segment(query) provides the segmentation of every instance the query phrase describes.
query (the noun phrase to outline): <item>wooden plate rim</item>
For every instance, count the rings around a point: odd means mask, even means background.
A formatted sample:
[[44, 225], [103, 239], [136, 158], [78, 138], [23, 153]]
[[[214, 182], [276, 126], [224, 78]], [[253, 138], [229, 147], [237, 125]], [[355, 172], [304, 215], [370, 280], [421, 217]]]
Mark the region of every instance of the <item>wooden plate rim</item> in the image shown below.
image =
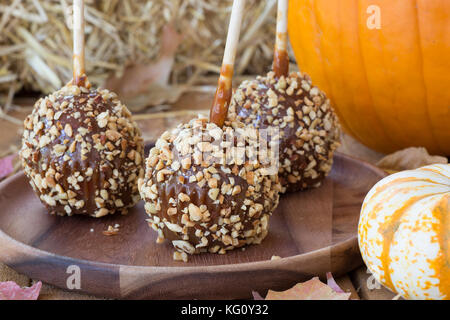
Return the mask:
[[[205, 266], [185, 266], [181, 267], [175, 266], [139, 266], [119, 264], [115, 264], [75, 258], [56, 254], [33, 247], [17, 240], [8, 235], [0, 228], [0, 243], [10, 243], [21, 250], [16, 251], [21, 254], [26, 258], [39, 255], [41, 257], [51, 257], [57, 261], [66, 263], [71, 261], [88, 265], [93, 267], [124, 270], [132, 268], [136, 270], [152, 272], [162, 270], [166, 273], [178, 273], [195, 271], [216, 272], [248, 271], [260, 269], [264, 265], [265, 267], [270, 266], [274, 267], [287, 264], [293, 265], [312, 256], [319, 255], [323, 252], [329, 251], [330, 253], [334, 250], [339, 248], [344, 250], [349, 249], [357, 245], [357, 235], [348, 239], [332, 245], [304, 253], [274, 260], [266, 260], [242, 263]], [[371, 164], [348, 155], [336, 151], [335, 156], [353, 162], [357, 162], [361, 165], [364, 165], [374, 171], [382, 177], [387, 175], [384, 171]], [[18, 179], [24, 173], [21, 171], [6, 179], [0, 183], [0, 188], [11, 181]], [[2, 257], [1, 250], [0, 251], [0, 257]]]

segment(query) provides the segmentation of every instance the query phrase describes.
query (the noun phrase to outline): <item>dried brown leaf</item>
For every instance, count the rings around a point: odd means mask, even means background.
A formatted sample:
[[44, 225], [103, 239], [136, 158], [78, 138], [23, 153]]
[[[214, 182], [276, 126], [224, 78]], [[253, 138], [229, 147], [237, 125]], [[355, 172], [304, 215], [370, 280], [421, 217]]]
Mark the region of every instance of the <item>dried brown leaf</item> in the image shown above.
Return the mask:
[[[174, 60], [176, 50], [181, 41], [182, 35], [178, 34], [172, 24], [168, 24], [163, 28], [162, 42], [160, 55], [156, 62], [149, 64], [136, 64], [130, 65], [126, 68], [121, 77], [112, 77], [105, 82], [105, 87], [117, 93], [123, 99], [137, 96], [148, 92], [157, 91], [157, 89], [167, 87]], [[150, 100], [149, 102], [153, 104]]]
[[[349, 300], [351, 293], [346, 293], [341, 290], [332, 279], [331, 286], [330, 286], [321, 282], [318, 277], [315, 277], [310, 280], [302, 283], [297, 284], [293, 287], [285, 291], [279, 292], [269, 290], [265, 299], [266, 300]], [[259, 298], [259, 295], [256, 296], [254, 295], [255, 298]], [[329, 282], [332, 278], [328, 278]], [[335, 289], [331, 288], [334, 287]]]
[[377, 162], [377, 166], [385, 170], [390, 172], [406, 170], [415, 169], [423, 166], [432, 164], [441, 163], [445, 164], [448, 163], [447, 158], [440, 156], [436, 156], [430, 155], [425, 148], [421, 147], [411, 147], [398, 151], [386, 156]]

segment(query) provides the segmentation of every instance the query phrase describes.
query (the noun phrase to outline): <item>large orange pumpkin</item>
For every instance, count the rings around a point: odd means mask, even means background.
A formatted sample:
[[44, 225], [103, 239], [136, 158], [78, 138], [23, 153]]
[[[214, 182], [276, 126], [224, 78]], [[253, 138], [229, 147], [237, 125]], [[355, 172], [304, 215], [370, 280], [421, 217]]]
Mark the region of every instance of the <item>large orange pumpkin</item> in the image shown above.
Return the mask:
[[342, 125], [346, 131], [371, 148], [385, 153], [409, 146], [424, 146], [432, 153], [450, 155], [450, 1], [446, 0], [299, 0], [291, 0], [289, 7], [289, 34], [299, 67], [311, 76], [313, 83], [325, 91], [335, 107]]

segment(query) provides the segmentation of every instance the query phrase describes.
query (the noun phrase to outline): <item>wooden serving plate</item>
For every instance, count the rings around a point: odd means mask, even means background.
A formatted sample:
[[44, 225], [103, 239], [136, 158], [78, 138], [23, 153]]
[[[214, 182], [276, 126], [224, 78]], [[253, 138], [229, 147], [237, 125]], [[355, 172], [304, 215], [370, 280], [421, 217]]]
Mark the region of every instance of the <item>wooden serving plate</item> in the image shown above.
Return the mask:
[[[19, 272], [65, 289], [74, 269], [69, 267], [74, 265], [80, 268], [81, 289], [74, 290], [104, 297], [142, 299], [223, 299], [250, 298], [252, 289], [264, 294], [266, 289], [283, 290], [316, 275], [323, 277], [328, 270], [338, 277], [362, 264], [357, 243], [357, 226], [360, 208], [365, 195], [373, 185], [385, 175], [382, 171], [368, 164], [341, 154], [336, 154], [332, 171], [320, 188], [282, 196], [279, 206], [271, 218], [269, 236], [259, 245], [254, 245], [221, 255], [207, 253], [190, 257], [188, 264], [172, 260], [173, 247], [168, 243], [156, 244], [156, 233], [148, 227], [142, 201], [127, 216], [113, 216], [97, 219], [82, 216], [62, 217], [48, 215], [21, 172], [0, 183], [0, 260]], [[120, 224], [119, 233], [114, 236], [106, 236], [101, 232], [116, 224]], [[271, 256], [280, 256], [281, 259], [271, 260]]]

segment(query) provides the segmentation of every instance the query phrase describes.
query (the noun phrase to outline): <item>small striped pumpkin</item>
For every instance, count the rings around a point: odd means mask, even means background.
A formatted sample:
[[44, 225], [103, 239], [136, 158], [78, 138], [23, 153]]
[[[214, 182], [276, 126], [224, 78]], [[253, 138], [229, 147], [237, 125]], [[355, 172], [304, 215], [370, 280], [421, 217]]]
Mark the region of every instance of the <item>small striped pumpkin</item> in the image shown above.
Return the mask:
[[370, 190], [365, 199], [362, 207], [358, 229], [358, 238], [360, 250], [364, 261], [369, 269], [377, 280], [386, 287], [408, 299], [443, 299], [450, 300], [450, 164], [436, 164], [413, 170], [403, 171], [389, 176], [380, 181]]

